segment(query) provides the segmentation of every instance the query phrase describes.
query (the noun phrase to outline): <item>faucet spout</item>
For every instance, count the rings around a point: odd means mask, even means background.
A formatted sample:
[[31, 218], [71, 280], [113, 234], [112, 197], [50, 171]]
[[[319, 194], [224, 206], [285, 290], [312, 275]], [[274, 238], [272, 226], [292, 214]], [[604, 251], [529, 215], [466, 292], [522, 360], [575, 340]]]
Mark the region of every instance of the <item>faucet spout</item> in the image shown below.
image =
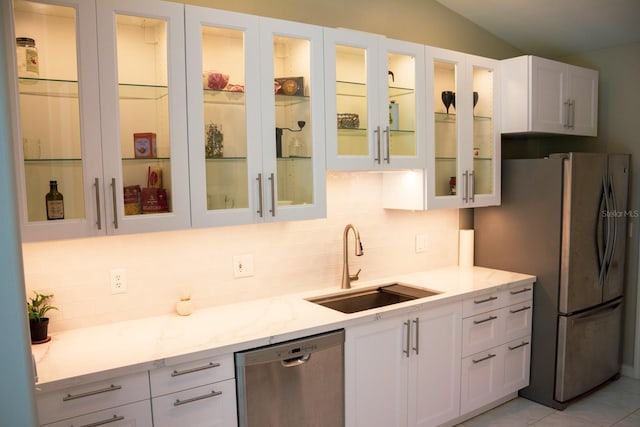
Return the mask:
[[343, 271], [341, 284], [341, 288], [348, 289], [351, 287], [351, 281], [358, 280], [361, 269], [355, 275], [351, 275], [349, 271], [348, 254], [348, 239], [349, 231], [352, 230], [355, 238], [355, 256], [362, 256], [364, 252], [358, 229], [353, 224], [349, 224], [344, 228], [343, 239]]

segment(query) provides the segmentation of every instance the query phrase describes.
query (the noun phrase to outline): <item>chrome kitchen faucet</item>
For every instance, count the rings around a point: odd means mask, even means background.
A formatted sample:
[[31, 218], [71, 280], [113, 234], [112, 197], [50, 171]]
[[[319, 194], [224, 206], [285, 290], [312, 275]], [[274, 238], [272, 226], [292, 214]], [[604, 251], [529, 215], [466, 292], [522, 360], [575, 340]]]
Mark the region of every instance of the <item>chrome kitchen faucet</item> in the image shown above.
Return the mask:
[[353, 230], [355, 238], [355, 256], [363, 256], [363, 248], [358, 229], [353, 224], [349, 224], [344, 228], [343, 239], [343, 270], [341, 286], [342, 289], [349, 289], [351, 286], [351, 281], [359, 280], [360, 268], [355, 275], [350, 275], [349, 271], [348, 256], [348, 236], [349, 230]]

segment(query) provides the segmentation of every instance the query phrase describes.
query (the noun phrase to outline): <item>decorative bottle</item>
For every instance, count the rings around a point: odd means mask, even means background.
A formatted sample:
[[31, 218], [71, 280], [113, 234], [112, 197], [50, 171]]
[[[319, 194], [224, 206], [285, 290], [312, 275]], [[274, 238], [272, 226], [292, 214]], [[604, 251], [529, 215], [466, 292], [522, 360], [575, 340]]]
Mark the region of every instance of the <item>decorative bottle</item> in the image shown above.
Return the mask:
[[46, 195], [46, 204], [47, 220], [53, 220], [64, 219], [64, 207], [63, 196], [58, 190], [57, 185], [57, 181], [51, 179], [50, 184], [50, 191]]

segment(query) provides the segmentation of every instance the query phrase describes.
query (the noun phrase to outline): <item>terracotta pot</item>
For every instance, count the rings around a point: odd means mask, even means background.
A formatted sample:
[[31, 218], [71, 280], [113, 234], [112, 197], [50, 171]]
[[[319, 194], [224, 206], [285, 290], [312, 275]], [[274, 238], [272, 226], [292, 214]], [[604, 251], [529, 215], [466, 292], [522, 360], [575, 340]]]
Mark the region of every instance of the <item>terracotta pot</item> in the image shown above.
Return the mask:
[[40, 322], [34, 321], [30, 321], [31, 343], [35, 344], [47, 341], [48, 337], [48, 328], [49, 318], [42, 318]]

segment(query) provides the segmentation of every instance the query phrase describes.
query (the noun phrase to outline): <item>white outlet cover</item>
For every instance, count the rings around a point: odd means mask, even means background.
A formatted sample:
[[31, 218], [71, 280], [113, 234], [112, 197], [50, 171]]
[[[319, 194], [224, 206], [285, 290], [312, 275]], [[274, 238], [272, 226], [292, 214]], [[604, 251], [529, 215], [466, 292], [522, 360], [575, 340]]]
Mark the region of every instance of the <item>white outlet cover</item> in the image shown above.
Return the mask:
[[427, 248], [427, 235], [423, 234], [419, 234], [415, 236], [415, 252], [418, 253], [426, 252]]
[[127, 293], [126, 269], [112, 269], [110, 272], [110, 278], [111, 294], [118, 294]]
[[239, 255], [233, 256], [233, 269], [235, 278], [245, 277], [249, 277], [254, 275], [254, 270], [253, 255], [249, 254], [245, 254], [243, 255]]

